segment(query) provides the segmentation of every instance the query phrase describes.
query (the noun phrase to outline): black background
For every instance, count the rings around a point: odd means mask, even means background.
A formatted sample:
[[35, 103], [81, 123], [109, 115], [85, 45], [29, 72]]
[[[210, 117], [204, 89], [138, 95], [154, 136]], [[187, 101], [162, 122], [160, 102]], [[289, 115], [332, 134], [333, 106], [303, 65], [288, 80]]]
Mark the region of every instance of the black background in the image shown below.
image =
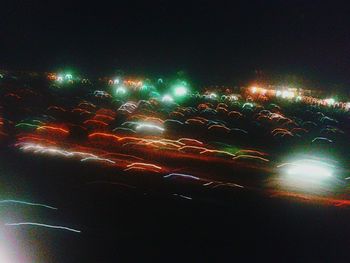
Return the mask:
[[313, 80], [323, 84], [334, 83], [345, 85], [350, 82], [349, 72], [350, 64], [350, 11], [345, 2], [321, 1], [159, 1], [88, 1], [16, 1], [2, 2], [0, 10], [0, 67], [9, 69], [32, 70], [56, 70], [60, 68], [72, 68], [81, 73], [108, 74], [120, 69], [130, 73], [152, 75], [170, 75], [182, 70], [195, 79], [205, 83], [229, 83], [235, 80], [245, 80], [254, 78], [257, 70], [261, 70], [267, 74], [293, 75]]

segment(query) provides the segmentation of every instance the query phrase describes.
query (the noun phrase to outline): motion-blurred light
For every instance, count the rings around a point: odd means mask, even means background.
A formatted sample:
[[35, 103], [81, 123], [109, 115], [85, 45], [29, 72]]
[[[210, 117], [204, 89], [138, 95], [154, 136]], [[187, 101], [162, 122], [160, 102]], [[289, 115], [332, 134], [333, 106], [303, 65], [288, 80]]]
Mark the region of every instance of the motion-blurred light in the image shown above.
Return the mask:
[[179, 87], [175, 87], [174, 91], [174, 95], [179, 97], [184, 96], [188, 93], [188, 92], [187, 88], [184, 86], [177, 86]]
[[173, 102], [173, 98], [169, 95], [164, 95], [162, 98], [162, 102], [169, 103]]
[[116, 94], [119, 95], [125, 95], [127, 92], [125, 88], [123, 87], [118, 87], [116, 90]]

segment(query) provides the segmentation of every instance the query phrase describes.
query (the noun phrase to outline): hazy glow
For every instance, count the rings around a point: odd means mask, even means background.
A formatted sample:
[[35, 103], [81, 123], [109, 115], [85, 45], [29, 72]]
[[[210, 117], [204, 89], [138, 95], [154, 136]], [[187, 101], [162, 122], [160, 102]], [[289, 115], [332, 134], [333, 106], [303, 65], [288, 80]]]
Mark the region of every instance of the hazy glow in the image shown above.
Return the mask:
[[126, 90], [124, 87], [118, 87], [116, 90], [116, 94], [119, 95], [125, 95], [127, 91]]
[[179, 86], [175, 88], [174, 93], [176, 96], [182, 96], [186, 95], [188, 91], [186, 87], [182, 86]]
[[282, 98], [293, 98], [294, 96], [294, 92], [286, 90], [285, 89], [282, 93]]
[[65, 77], [65, 79], [71, 80], [73, 78], [72, 74], [66, 74]]
[[325, 102], [330, 106], [334, 105], [335, 101], [333, 98], [327, 98], [329, 99], [325, 99]]
[[253, 94], [255, 94], [257, 91], [257, 86], [256, 88], [255, 86], [251, 88]]
[[297, 191], [306, 193], [321, 194], [329, 194], [337, 183], [337, 179], [334, 175], [335, 171], [335, 167], [330, 164], [320, 160], [310, 159], [302, 159], [282, 164], [277, 167], [281, 169], [281, 173], [279, 179], [280, 183], [280, 187], [287, 189], [290, 191]]
[[15, 263], [34, 262], [28, 258], [25, 252], [20, 244], [19, 239], [18, 241], [14, 234], [14, 236], [10, 235], [10, 232], [6, 231], [6, 229], [1, 226], [0, 227], [0, 262], [3, 263]]
[[3, 263], [14, 263], [16, 262], [12, 260], [14, 259], [10, 259], [9, 253], [2, 245], [1, 243], [0, 246], [0, 262]]
[[332, 172], [329, 167], [325, 166], [323, 163], [307, 160], [291, 163], [290, 167], [287, 169], [287, 173], [290, 175], [300, 176], [305, 177], [323, 178], [332, 176]]
[[350, 109], [350, 102], [347, 102], [345, 107], [347, 111], [348, 110]]
[[230, 95], [230, 99], [233, 100], [237, 101], [238, 99], [239, 98], [235, 95]]
[[169, 95], [164, 95], [162, 99], [162, 101], [168, 103], [173, 102], [173, 98]]

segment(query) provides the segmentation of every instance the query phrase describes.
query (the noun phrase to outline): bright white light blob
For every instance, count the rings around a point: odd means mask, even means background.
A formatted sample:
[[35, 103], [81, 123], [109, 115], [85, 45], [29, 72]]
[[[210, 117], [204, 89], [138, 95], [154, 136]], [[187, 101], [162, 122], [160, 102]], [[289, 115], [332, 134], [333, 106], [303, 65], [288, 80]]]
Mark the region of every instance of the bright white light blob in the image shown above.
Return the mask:
[[347, 110], [350, 110], [350, 102], [347, 102], [345, 106], [346, 111]]
[[252, 87], [251, 90], [254, 95], [257, 91], [257, 87]]
[[13, 261], [13, 258], [10, 258], [8, 250], [6, 249], [0, 244], [0, 262], [3, 263], [14, 263], [17, 261]]
[[119, 95], [125, 95], [127, 91], [126, 90], [124, 87], [118, 87], [116, 90], [116, 94]]
[[327, 104], [327, 105], [331, 106], [335, 104], [335, 100], [332, 98], [328, 98], [330, 99], [325, 99], [325, 101]]
[[182, 96], [186, 95], [188, 91], [187, 92], [187, 88], [183, 86], [178, 86], [180, 87], [176, 87], [174, 91], [175, 95], [178, 96]]
[[11, 263], [13, 262], [12, 259], [11, 260], [6, 249], [0, 244], [0, 262], [5, 263]]
[[282, 95], [282, 91], [278, 90], [276, 92], [276, 96], [278, 97]]
[[173, 102], [173, 98], [169, 95], [164, 95], [162, 98], [162, 102], [169, 103]]
[[289, 169], [288, 167], [287, 172], [290, 176], [291, 175], [306, 177], [321, 178], [326, 178], [332, 176], [332, 172], [331, 169], [322, 163], [314, 161], [308, 160], [302, 160], [304, 161], [300, 161], [292, 163], [291, 163]]
[[279, 177], [279, 186], [290, 191], [294, 191], [307, 193], [318, 194], [327, 194], [333, 190], [336, 185], [338, 181], [335, 175], [336, 170], [334, 166], [326, 162], [320, 160], [310, 159], [302, 159], [282, 164], [277, 167], [281, 169], [281, 173]]
[[282, 98], [293, 98], [294, 96], [294, 92], [286, 90], [285, 89], [282, 93]]
[[20, 243], [17, 235], [13, 235], [8, 231], [0, 225], [0, 263], [14, 263], [35, 262], [31, 260], [30, 259], [26, 252], [20, 245]]

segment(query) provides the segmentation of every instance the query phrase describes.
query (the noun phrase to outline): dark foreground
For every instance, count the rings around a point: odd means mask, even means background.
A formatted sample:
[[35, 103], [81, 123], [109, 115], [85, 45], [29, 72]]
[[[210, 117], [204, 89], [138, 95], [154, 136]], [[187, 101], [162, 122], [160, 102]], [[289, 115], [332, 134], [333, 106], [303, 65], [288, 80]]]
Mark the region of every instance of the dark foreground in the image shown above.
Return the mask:
[[[53, 160], [33, 158], [6, 151], [1, 153], [1, 187], [5, 197], [15, 196], [18, 198], [36, 200], [57, 206], [59, 210], [52, 210], [19, 206], [10, 206], [2, 210], [1, 220], [43, 222], [54, 225], [65, 225], [83, 231], [79, 233], [36, 227], [12, 227], [4, 230], [15, 240], [13, 250], [30, 262], [218, 262], [248, 261], [309, 262], [349, 262], [350, 229], [348, 225], [349, 209], [345, 208], [321, 206], [267, 198], [257, 195], [229, 191], [226, 196], [225, 191], [198, 199], [188, 200], [175, 195], [163, 195], [162, 191], [172, 190], [163, 185], [156, 185], [156, 180], [151, 178], [147, 182], [143, 181], [143, 185], [154, 185], [152, 190], [127, 187], [123, 182], [123, 177], [116, 174], [112, 180], [110, 175], [98, 173], [97, 168], [82, 166], [78, 164]], [[102, 183], [106, 180], [114, 184]], [[219, 202], [224, 199], [231, 202]], [[101, 183], [87, 183], [97, 181]]]

